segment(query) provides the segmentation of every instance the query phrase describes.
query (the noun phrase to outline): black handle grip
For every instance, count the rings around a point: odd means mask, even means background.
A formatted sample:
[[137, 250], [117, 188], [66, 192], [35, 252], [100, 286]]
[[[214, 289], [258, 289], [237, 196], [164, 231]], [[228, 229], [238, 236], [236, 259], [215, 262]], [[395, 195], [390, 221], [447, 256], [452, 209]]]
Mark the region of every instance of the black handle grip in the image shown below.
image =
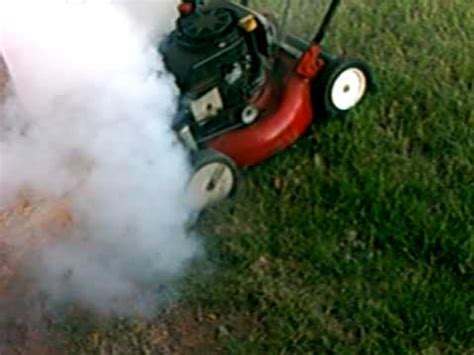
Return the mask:
[[333, 0], [330, 5], [329, 8], [317, 33], [313, 40], [316, 43], [321, 43], [325, 36], [328, 28], [335, 14], [337, 9], [341, 3], [341, 0]]

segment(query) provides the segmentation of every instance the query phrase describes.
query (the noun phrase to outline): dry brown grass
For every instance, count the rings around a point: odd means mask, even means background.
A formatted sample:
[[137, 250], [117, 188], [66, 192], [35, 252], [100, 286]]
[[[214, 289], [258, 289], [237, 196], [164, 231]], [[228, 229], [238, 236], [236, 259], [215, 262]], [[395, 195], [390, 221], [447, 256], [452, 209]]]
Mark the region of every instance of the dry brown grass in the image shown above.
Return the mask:
[[0, 213], [0, 296], [4, 292], [15, 279], [30, 254], [39, 248], [47, 244], [64, 235], [64, 231], [72, 224], [72, 218], [68, 204], [63, 201], [46, 202], [44, 201], [33, 204], [30, 200], [22, 197], [14, 206]]

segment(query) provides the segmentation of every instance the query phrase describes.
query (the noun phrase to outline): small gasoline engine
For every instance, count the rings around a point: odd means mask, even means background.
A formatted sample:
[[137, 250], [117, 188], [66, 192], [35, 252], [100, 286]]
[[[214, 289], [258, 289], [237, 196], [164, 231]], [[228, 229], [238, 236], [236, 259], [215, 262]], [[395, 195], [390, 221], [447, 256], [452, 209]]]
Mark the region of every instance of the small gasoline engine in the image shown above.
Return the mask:
[[[206, 6], [202, 5], [200, 9], [181, 16], [177, 21], [176, 28], [160, 46], [167, 67], [174, 76], [182, 94], [179, 113], [173, 126], [189, 146], [196, 148], [210, 139], [230, 130], [253, 123], [259, 115], [258, 107], [248, 102], [259, 94], [267, 81], [268, 73], [272, 67], [277, 46], [277, 25], [270, 20], [237, 4], [226, 1], [220, 1]], [[196, 3], [188, 6], [198, 6]]]

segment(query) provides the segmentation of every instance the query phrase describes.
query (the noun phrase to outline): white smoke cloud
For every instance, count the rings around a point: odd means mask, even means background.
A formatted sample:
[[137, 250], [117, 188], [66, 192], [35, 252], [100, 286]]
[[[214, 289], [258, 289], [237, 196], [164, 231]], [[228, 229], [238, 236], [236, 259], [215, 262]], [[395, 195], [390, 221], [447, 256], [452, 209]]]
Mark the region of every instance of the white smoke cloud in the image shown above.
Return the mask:
[[170, 126], [175, 110], [177, 90], [156, 51], [159, 37], [171, 28], [176, 6], [176, 0], [139, 2], [110, 1], [0, 0], [0, 47], [10, 72], [15, 93], [0, 109], [0, 211], [26, 190], [34, 198], [59, 199], [66, 198], [71, 205], [73, 226], [61, 240], [45, 249], [33, 266], [42, 289], [58, 302], [76, 302], [103, 312], [133, 313], [150, 311], [159, 301], [158, 287], [169, 285], [184, 271], [186, 266], [199, 252], [199, 243], [185, 231], [190, 214], [184, 192], [189, 170], [185, 151], [177, 142]]

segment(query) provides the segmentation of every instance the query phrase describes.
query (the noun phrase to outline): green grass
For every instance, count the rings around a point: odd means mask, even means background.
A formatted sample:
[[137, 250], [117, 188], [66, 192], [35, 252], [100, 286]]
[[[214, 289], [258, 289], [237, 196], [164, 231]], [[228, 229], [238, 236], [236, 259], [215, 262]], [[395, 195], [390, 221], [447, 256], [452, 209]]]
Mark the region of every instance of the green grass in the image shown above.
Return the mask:
[[[474, 8], [468, 0], [429, 1], [425, 0], [380, 1], [376, 0], [345, 0], [325, 45], [334, 53], [364, 58], [374, 67], [380, 90], [348, 116], [319, 125], [293, 148], [258, 167], [243, 172], [243, 187], [235, 199], [205, 214], [199, 225], [206, 241], [212, 273], [198, 269], [186, 281], [184, 307], [194, 320], [188, 331], [170, 331], [181, 336], [171, 339], [178, 353], [193, 352], [180, 344], [197, 344], [194, 352], [285, 354], [308, 353], [360, 353], [405, 354], [474, 353], [474, 44]], [[79, 352], [97, 352], [100, 347], [122, 338], [124, 352], [139, 353], [146, 343], [147, 349], [162, 349], [151, 341], [162, 319], [137, 326], [134, 322], [83, 325], [65, 324], [71, 346]], [[294, 1], [289, 30], [309, 38], [315, 32], [317, 1]], [[173, 316], [169, 329], [175, 329], [190, 317]], [[94, 343], [89, 335], [98, 332], [103, 334], [101, 345]], [[265, 9], [274, 6], [275, 1], [259, 1]], [[189, 340], [197, 334], [202, 336], [201, 343]]]

